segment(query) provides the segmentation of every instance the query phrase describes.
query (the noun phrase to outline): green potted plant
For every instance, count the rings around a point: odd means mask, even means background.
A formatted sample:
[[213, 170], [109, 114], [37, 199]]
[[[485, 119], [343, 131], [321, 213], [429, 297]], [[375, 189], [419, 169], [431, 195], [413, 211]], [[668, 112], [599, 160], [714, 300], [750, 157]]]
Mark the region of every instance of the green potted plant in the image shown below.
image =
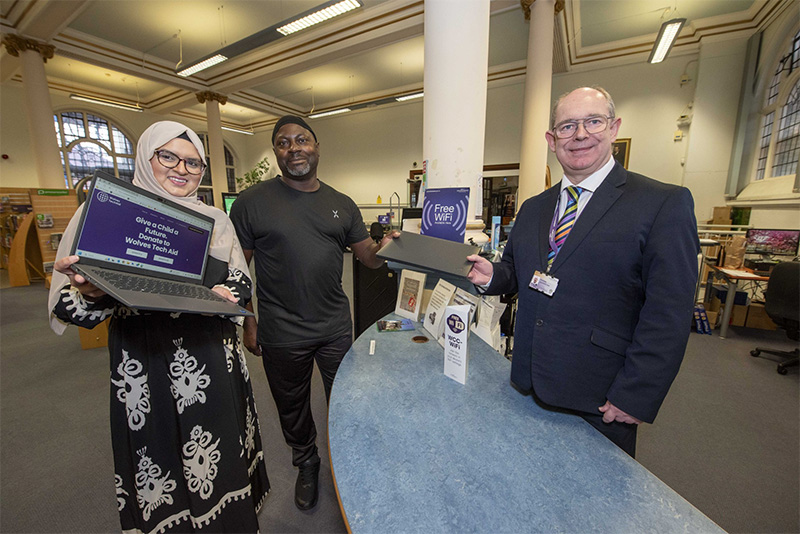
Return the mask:
[[237, 186], [240, 191], [248, 188], [264, 180], [267, 175], [270, 168], [270, 164], [267, 157], [265, 157], [260, 161], [259, 161], [253, 169], [247, 172], [241, 177], [236, 177], [236, 182]]

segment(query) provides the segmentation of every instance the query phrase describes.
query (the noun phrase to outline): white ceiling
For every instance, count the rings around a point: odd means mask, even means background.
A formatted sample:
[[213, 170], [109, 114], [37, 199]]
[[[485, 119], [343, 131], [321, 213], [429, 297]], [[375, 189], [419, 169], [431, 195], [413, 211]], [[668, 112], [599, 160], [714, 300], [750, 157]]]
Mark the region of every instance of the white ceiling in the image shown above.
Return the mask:
[[[223, 123], [246, 128], [268, 129], [277, 116], [288, 112], [302, 114], [422, 89], [424, 50], [423, 27], [424, 4], [423, 0], [362, 0], [362, 9], [258, 48], [186, 79], [173, 73], [181, 57], [184, 65], [317, 5], [316, 0], [0, 0], [0, 29], [5, 34], [18, 34], [55, 45], [55, 56], [44, 65], [52, 91], [66, 94], [78, 92], [139, 104], [156, 113], [204, 119], [206, 105], [198, 103], [195, 94], [206, 90], [228, 96], [228, 103], [221, 107]], [[689, 19], [672, 54], [696, 54], [702, 40], [726, 34], [751, 34], [797, 0], [566, 0], [565, 9], [556, 19], [554, 70], [561, 72], [645, 61], [662, 21], [679, 16]], [[489, 59], [490, 82], [495, 71], [523, 79], [529, 27], [516, 0], [492, 0]], [[0, 83], [21, 84], [18, 59], [0, 51]]]

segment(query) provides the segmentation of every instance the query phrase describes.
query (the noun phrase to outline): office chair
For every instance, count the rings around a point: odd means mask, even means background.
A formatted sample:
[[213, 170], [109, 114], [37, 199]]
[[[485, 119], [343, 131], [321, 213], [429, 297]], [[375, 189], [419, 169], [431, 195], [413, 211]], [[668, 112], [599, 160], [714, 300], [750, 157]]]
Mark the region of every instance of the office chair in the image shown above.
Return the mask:
[[[772, 270], [765, 296], [765, 309], [768, 316], [780, 327], [785, 329], [789, 338], [795, 341], [800, 341], [800, 262], [796, 261], [778, 263]], [[787, 367], [798, 366], [800, 359], [800, 348], [796, 348], [792, 351], [782, 351], [757, 347], [750, 352], [753, 357], [758, 357], [761, 352], [786, 357], [786, 360], [778, 364], [777, 372], [782, 375], [787, 374]]]

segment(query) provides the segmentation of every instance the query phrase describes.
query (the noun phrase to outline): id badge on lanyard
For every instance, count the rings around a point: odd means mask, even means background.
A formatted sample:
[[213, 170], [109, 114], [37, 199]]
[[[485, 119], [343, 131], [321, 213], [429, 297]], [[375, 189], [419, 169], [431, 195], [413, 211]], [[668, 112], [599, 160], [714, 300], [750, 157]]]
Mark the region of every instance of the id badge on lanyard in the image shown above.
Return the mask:
[[[535, 271], [530, 283], [529, 287], [548, 296], [553, 296], [557, 288], [559, 280], [553, 276], [549, 274], [549, 265], [545, 274], [538, 270]], [[559, 195], [551, 223], [548, 236], [550, 249], [556, 252], [556, 257], [559, 250], [555, 242], [555, 236], [561, 193]]]
[[533, 289], [543, 293], [548, 296], [552, 296], [556, 291], [559, 280], [547, 273], [541, 273], [540, 271], [536, 270], [529, 285]]

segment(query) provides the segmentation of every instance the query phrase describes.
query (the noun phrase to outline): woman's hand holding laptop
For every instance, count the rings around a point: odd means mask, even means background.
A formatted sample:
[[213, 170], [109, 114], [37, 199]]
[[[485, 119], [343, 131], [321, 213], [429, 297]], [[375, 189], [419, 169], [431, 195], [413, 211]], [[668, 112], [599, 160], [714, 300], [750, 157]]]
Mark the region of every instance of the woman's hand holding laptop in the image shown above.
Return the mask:
[[54, 270], [63, 274], [69, 277], [71, 285], [77, 289], [84, 297], [91, 301], [101, 298], [107, 294], [104, 291], [98, 288], [79, 274], [72, 270], [71, 266], [79, 260], [78, 255], [72, 255], [61, 258], [54, 263]]

